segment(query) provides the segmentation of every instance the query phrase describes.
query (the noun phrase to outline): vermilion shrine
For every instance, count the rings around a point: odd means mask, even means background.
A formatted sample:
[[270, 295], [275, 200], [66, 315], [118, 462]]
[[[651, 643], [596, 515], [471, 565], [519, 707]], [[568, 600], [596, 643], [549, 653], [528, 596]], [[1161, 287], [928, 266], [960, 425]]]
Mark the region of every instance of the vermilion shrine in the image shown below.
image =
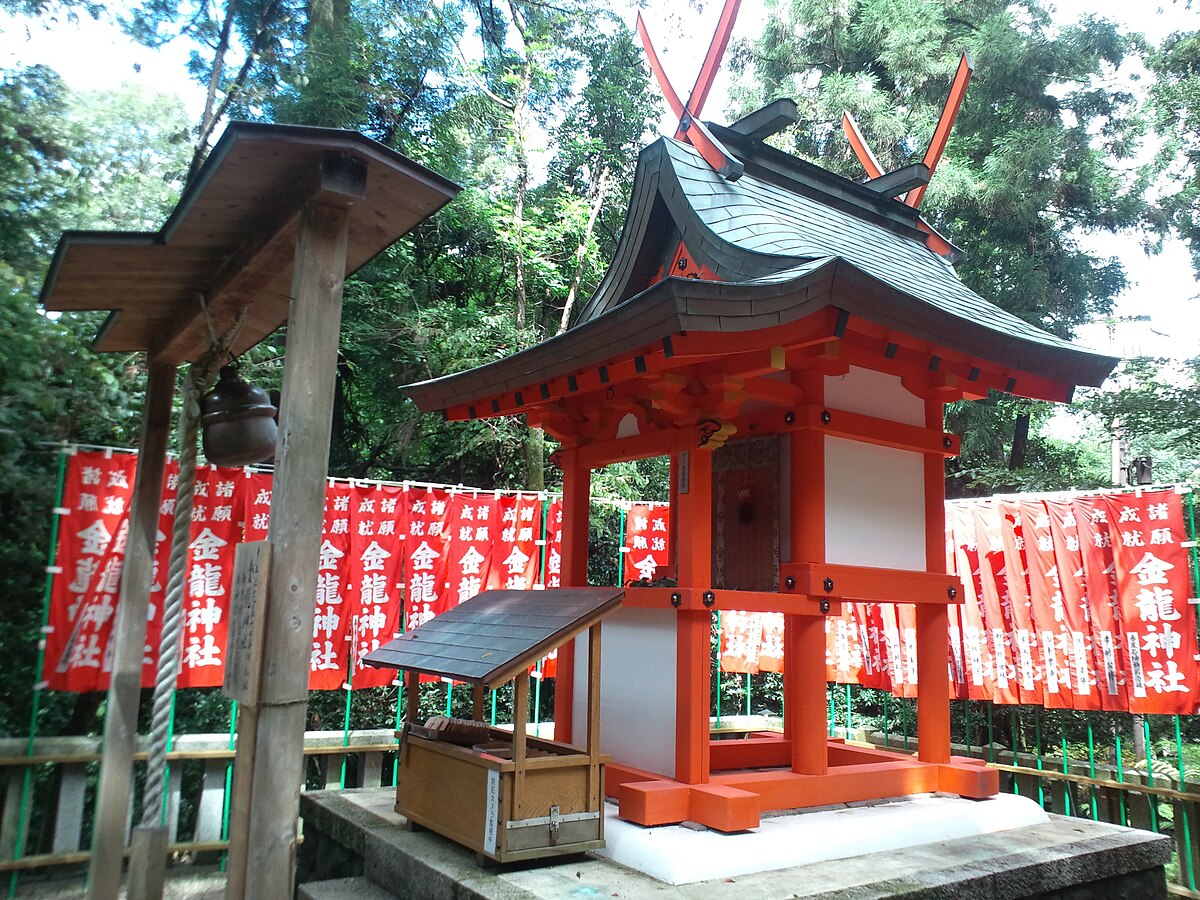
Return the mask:
[[[971, 70], [965, 58], [924, 162], [883, 174], [848, 116], [845, 127], [870, 177], [857, 183], [771, 147], [763, 140], [795, 121], [795, 105], [781, 100], [725, 128], [696, 119], [732, 23], [732, 2], [686, 107], [668, 85], [639, 23], [653, 66], [682, 124], [675, 138], [662, 137], [641, 153], [622, 237], [608, 272], [571, 330], [501, 361], [406, 388], [419, 406], [457, 420], [521, 414], [559, 442], [564, 485], [563, 586], [586, 586], [589, 473], [614, 461], [670, 456], [675, 564], [657, 573], [666, 586], [628, 588], [622, 608], [607, 619], [600, 693], [601, 748], [611, 756], [605, 791], [619, 800], [620, 817], [646, 826], [690, 820], [727, 832], [758, 826], [761, 812], [940, 790], [978, 799], [998, 791], [998, 772], [950, 753], [947, 607], [962, 600], [960, 584], [945, 573], [944, 458], [958, 452], [959, 438], [942, 430], [945, 403], [995, 392], [1066, 402], [1076, 385], [1100, 385], [1117, 360], [1083, 350], [1003, 311], [964, 286], [952, 269], [959, 252], [923, 220], [915, 208], [941, 153]], [[825, 619], [849, 600], [916, 603], [920, 694], [918, 758], [831, 740], [826, 733]], [[785, 614], [784, 732], [735, 741], [712, 740], [709, 733], [711, 613], [720, 610], [776, 611]], [[586, 646], [560, 650], [555, 705], [556, 741], [575, 742], [588, 715]]]

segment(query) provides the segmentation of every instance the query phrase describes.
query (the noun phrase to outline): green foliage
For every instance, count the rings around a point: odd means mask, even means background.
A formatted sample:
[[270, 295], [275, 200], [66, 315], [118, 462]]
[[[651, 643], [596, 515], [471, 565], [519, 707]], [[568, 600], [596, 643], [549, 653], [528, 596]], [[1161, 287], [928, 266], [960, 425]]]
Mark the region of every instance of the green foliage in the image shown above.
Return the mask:
[[[3, 73], [0, 82], [0, 328], [6, 336], [0, 363], [0, 543], [0, 565], [5, 573], [4, 627], [0, 629], [0, 653], [32, 677], [49, 534], [58, 441], [128, 445], [136, 440], [144, 381], [142, 361], [131, 357], [98, 357], [88, 348], [103, 315], [46, 316], [37, 309], [36, 293], [61, 230], [69, 228], [143, 229], [161, 221], [174, 201], [189, 149], [179, 104], [132, 89], [72, 96], [52, 70], [35, 67]], [[19, 693], [0, 709], [0, 733], [22, 733], [28, 726], [28, 694]], [[45, 710], [46, 719], [61, 724], [69, 712], [63, 703]]]
[[1147, 65], [1156, 78], [1150, 89], [1152, 117], [1157, 131], [1164, 139], [1157, 157], [1156, 173], [1160, 175], [1159, 186], [1165, 188], [1155, 224], [1160, 235], [1173, 230], [1190, 245], [1195, 270], [1200, 273], [1200, 137], [1194, 125], [1200, 113], [1200, 31], [1175, 33], [1147, 57]]
[[922, 204], [927, 218], [968, 254], [958, 269], [965, 282], [989, 300], [1059, 335], [1109, 310], [1112, 298], [1126, 285], [1117, 261], [1092, 257], [1077, 244], [1078, 231], [1133, 228], [1144, 211], [1144, 178], [1124, 178], [1122, 170], [1144, 129], [1134, 97], [1110, 87], [1103, 79], [1139, 46], [1106, 21], [1090, 18], [1070, 27], [1053, 28], [1041, 3], [982, 0], [965, 4], [933, 0], [859, 0], [834, 6], [807, 0], [776, 4], [762, 37], [741, 56], [760, 83], [743, 87], [742, 110], [781, 95], [797, 97], [802, 119], [786, 147], [851, 177], [862, 178], [862, 171], [838, 125], [843, 108], [853, 113], [885, 172], [921, 159], [939, 116], [961, 52], [970, 54], [976, 70], [944, 157]]

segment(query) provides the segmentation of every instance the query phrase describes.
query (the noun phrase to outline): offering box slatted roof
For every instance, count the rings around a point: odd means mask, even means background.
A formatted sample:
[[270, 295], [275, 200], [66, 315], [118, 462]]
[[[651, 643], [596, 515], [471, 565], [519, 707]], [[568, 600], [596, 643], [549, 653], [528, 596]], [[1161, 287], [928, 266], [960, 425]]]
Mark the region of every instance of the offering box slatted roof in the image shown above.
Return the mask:
[[625, 591], [615, 588], [568, 588], [539, 591], [499, 590], [483, 592], [366, 655], [366, 663], [485, 684], [489, 688], [499, 687], [526, 669], [551, 650], [576, 637], [619, 605]]

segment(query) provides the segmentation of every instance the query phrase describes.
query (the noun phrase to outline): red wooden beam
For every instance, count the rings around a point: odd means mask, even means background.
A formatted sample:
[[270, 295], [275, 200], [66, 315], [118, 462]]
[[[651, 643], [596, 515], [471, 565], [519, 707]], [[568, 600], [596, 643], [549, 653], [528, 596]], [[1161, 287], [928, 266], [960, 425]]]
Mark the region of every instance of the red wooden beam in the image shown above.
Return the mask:
[[[731, 32], [740, 7], [741, 0], [726, 0], [717, 27], [689, 98], [686, 108], [693, 118], [700, 115], [713, 83], [722, 58], [727, 47]], [[682, 122], [680, 129], [676, 134], [676, 139], [683, 139]]]
[[[960, 108], [973, 71], [973, 66], [968, 55], [963, 53], [944, 107], [930, 144], [923, 160], [930, 170], [931, 178], [941, 158]], [[919, 204], [928, 185], [922, 185], [909, 192], [904, 202], [915, 209]]]
[[637, 31], [647, 55], [652, 70], [672, 111], [680, 120], [678, 136], [692, 144], [711, 167], [728, 180], [733, 181], [743, 175], [744, 165], [730, 154], [699, 120], [689, 112], [670, 83], [661, 62], [650, 40], [644, 21], [639, 12], [636, 23]]
[[854, 152], [870, 178], [880, 177], [883, 173], [881, 168], [861, 133], [854, 118], [848, 111], [844, 111], [842, 119], [843, 130]]

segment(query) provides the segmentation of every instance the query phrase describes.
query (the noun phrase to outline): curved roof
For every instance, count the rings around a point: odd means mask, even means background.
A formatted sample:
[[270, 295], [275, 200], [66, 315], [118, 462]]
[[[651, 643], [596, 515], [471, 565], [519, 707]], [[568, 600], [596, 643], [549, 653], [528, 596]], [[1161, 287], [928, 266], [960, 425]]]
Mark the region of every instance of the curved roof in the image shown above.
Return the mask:
[[[711, 127], [745, 164], [745, 174], [730, 182], [712, 169], [693, 147], [664, 136], [641, 153], [622, 238], [608, 272], [570, 330], [537, 346], [473, 370], [409, 386], [405, 389], [423, 409], [442, 409], [527, 387], [588, 365], [616, 358], [683, 331], [747, 331], [796, 320], [829, 305], [885, 328], [1016, 371], [1035, 374], [1067, 386], [1101, 384], [1118, 360], [1077, 346], [1000, 309], [962, 284], [948, 260], [927, 247], [917, 212], [894, 199], [719, 126]], [[661, 257], [651, 246], [672, 228], [695, 260], [717, 274], [718, 282], [668, 277], [646, 288]]]
[[106, 310], [111, 311], [95, 342], [97, 351], [147, 351], [156, 359], [172, 362], [197, 359], [209, 350], [209, 327], [223, 333], [244, 307], [248, 313], [231, 351], [237, 355], [278, 329], [288, 316], [295, 246], [301, 211], [309, 201], [349, 207], [346, 273], [351, 273], [448, 202], [459, 190], [457, 185], [386, 146], [357, 133], [335, 129], [232, 121], [160, 230], [148, 233], [67, 231], [60, 240], [40, 295], [44, 308], [51, 311]]

